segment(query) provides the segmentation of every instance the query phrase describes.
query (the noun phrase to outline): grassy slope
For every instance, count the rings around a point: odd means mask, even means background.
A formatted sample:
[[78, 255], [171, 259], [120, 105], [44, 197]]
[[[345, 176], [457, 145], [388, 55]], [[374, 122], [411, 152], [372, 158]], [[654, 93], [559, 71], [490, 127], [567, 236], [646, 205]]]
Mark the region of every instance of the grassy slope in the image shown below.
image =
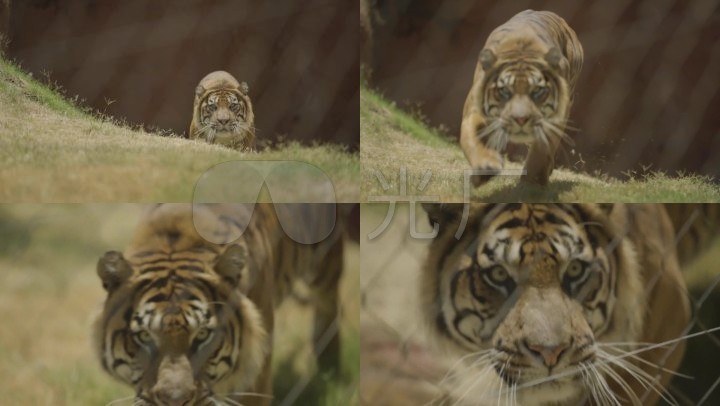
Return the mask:
[[[376, 93], [362, 86], [360, 96], [361, 158], [362, 183], [361, 190], [362, 201], [372, 201], [371, 196], [398, 195], [400, 167], [405, 167], [407, 171], [407, 195], [440, 196], [443, 201], [463, 201], [463, 171], [469, 168], [459, 145], [446, 140], [388, 102]], [[720, 187], [707, 178], [699, 176], [680, 176], [670, 177], [661, 173], [654, 173], [644, 176], [635, 176], [623, 181], [605, 176], [598, 177], [556, 168], [547, 187], [520, 185], [516, 177], [499, 177], [480, 188], [470, 188], [473, 200], [494, 202], [529, 201], [611, 202], [720, 202]], [[430, 181], [422, 191], [418, 190], [423, 178], [429, 169], [431, 174]], [[387, 190], [383, 190], [381, 176], [390, 186]], [[520, 169], [520, 163], [508, 167]]]
[[[133, 391], [103, 372], [95, 356], [90, 341], [91, 323], [104, 298], [104, 292], [95, 273], [95, 265], [98, 257], [108, 249], [121, 249], [128, 243], [141, 210], [139, 205], [24, 205], [0, 206], [0, 234], [4, 237], [0, 249], [0, 314], [6, 328], [0, 329], [0, 391], [3, 405], [104, 405], [113, 400], [131, 396]], [[340, 288], [343, 313], [341, 325], [344, 379], [328, 382], [328, 390], [319, 395], [317, 382], [312, 381], [301, 393], [297, 404], [333, 405], [340, 404], [358, 404], [357, 386], [359, 358], [359, 265], [357, 244], [348, 244], [345, 274]], [[288, 299], [277, 312], [274, 356], [275, 370], [275, 394], [279, 404], [293, 385], [310, 376], [312, 365], [310, 314], [308, 309]], [[119, 406], [132, 405], [131, 399], [113, 404]]]
[[296, 144], [290, 144], [279, 149], [262, 151], [258, 154], [245, 154], [226, 148], [174, 137], [163, 137], [132, 129], [86, 113], [45, 86], [40, 84], [13, 65], [0, 58], [0, 186], [0, 201], [11, 202], [156, 201], [189, 201], [195, 181], [203, 172], [215, 164], [231, 160], [297, 160], [311, 163], [319, 167], [332, 178], [339, 201], [356, 202], [358, 198], [359, 159], [357, 154], [350, 154], [337, 147], [327, 146], [304, 147]]

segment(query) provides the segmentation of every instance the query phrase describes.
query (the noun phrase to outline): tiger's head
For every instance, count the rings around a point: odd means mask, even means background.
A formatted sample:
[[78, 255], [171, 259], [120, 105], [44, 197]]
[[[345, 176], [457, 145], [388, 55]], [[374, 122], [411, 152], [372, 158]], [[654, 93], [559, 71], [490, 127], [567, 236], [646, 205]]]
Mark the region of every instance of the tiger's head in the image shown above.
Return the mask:
[[644, 315], [641, 277], [631, 269], [638, 267], [634, 245], [619, 237], [625, 234], [621, 210], [595, 205], [568, 205], [564, 206], [507, 204], [471, 207], [463, 235], [457, 239], [453, 236], [462, 223], [462, 206], [431, 206], [429, 212], [431, 221], [440, 225], [439, 234], [432, 243], [429, 257], [422, 279], [425, 316], [441, 342], [463, 358], [467, 369], [452, 374], [467, 381], [458, 387], [459, 395], [471, 404], [494, 404], [511, 391], [520, 404], [578, 404], [586, 394], [617, 373], [606, 364], [607, 356], [601, 342], [634, 342], [639, 340]]
[[511, 43], [503, 45], [510, 47], [516, 45], [525, 52], [521, 53], [514, 51], [502, 51], [497, 54], [487, 47], [480, 53], [479, 64], [485, 73], [481, 89], [482, 110], [487, 120], [487, 126], [482, 129], [478, 135], [480, 139], [487, 138], [487, 146], [500, 152], [504, 150], [508, 142], [529, 144], [537, 140], [543, 145], [557, 145], [562, 140], [571, 141], [565, 133], [565, 125], [570, 109], [571, 92], [566, 77], [568, 69], [568, 61], [557, 47], [553, 47], [543, 55], [539, 52], [528, 52], [528, 45]]
[[135, 405], [149, 406], [200, 405], [226, 404], [213, 393], [230, 377], [233, 385], [249, 386], [254, 382], [261, 369], [268, 350], [266, 334], [258, 308], [238, 288], [247, 276], [246, 246], [237, 244], [217, 249], [196, 246], [180, 251], [164, 250], [137, 252], [127, 259], [120, 252], [110, 251], [98, 261], [97, 272], [107, 293], [104, 308], [95, 325], [95, 341], [102, 365], [110, 374], [134, 388], [136, 392]]
[[196, 89], [195, 95], [193, 125], [191, 125], [191, 137], [204, 139], [211, 144], [215, 143], [246, 151], [254, 150], [255, 129], [253, 109], [248, 86], [245, 82], [240, 83], [229, 73], [222, 71], [217, 71], [208, 75], [200, 81]]

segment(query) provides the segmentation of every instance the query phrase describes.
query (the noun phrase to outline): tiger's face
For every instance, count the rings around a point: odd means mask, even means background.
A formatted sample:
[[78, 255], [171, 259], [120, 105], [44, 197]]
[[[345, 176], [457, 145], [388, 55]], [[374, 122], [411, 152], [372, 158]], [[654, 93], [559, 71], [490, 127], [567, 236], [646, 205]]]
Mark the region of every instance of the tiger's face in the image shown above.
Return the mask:
[[475, 383], [464, 387], [476, 389], [479, 404], [493, 403], [512, 388], [524, 388], [515, 392], [518, 402], [532, 404], [576, 402], [586, 393], [585, 374], [576, 372], [595, 364], [599, 354], [598, 340], [633, 341], [635, 332], [629, 328], [625, 334], [615, 331], [617, 320], [613, 320], [617, 296], [618, 264], [629, 259], [623, 257], [626, 247], [612, 247], [612, 236], [604, 227], [605, 223], [577, 206], [562, 211], [551, 205], [517, 205], [486, 206], [468, 222], [467, 230], [459, 241], [436, 243], [442, 255], [432, 255], [426, 274], [437, 276], [425, 280], [425, 291], [437, 330], [445, 342], [461, 353], [470, 366], [467, 378]]
[[227, 145], [240, 142], [253, 136], [250, 131], [254, 131], [254, 124], [251, 118], [251, 108], [249, 98], [238, 91], [224, 90], [219, 90], [211, 93], [201, 100], [199, 109], [200, 119], [200, 129], [209, 143], [216, 143]]
[[520, 60], [495, 64], [490, 68], [482, 91], [482, 108], [488, 123], [478, 134], [480, 139], [487, 138], [488, 147], [500, 151], [504, 150], [508, 142], [530, 144], [537, 140], [546, 145], [550, 144], [557, 145], [559, 141], [568, 138], [565, 132], [565, 126], [570, 107], [566, 81], [546, 60]]
[[96, 335], [103, 367], [112, 375], [135, 388], [136, 394], [135, 404], [145, 406], [225, 404], [215, 397], [216, 384], [231, 376], [247, 385], [253, 382], [260, 370], [265, 354], [265, 333], [259, 313], [251, 301], [236, 289], [243, 271], [245, 254], [243, 246], [232, 246], [220, 255], [210, 251], [204, 253], [176, 252], [172, 253], [152, 252], [136, 255], [130, 263], [119, 252], [109, 252], [98, 262], [98, 273], [108, 294], [104, 310], [96, 325]]

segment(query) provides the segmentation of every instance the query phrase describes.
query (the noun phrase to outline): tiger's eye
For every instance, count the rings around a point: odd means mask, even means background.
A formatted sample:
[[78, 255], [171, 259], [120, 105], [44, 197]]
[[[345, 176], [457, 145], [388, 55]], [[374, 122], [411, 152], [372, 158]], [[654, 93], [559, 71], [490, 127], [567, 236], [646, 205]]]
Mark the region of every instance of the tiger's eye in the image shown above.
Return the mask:
[[489, 278], [494, 282], [498, 284], [501, 284], [505, 282], [509, 278], [509, 274], [508, 273], [504, 268], [500, 266], [496, 266], [489, 271]]
[[200, 328], [202, 329], [198, 330], [195, 336], [195, 340], [196, 340], [200, 342], [204, 341], [208, 339], [210, 335], [210, 332], [208, 328]]
[[505, 101], [509, 100], [512, 96], [511, 92], [507, 87], [503, 86], [501, 87], [497, 87], [496, 90], [496, 97], [501, 101]]
[[583, 265], [579, 260], [573, 260], [568, 266], [566, 270], [566, 276], [572, 279], [576, 279], [579, 278], [582, 274], [584, 270], [584, 266]]
[[544, 100], [547, 96], [549, 91], [547, 87], [539, 87], [534, 89], [531, 93], [531, 97], [534, 101], [538, 102]]
[[148, 331], [142, 330], [136, 335], [139, 341], [144, 344], [150, 343], [152, 341], [152, 337]]

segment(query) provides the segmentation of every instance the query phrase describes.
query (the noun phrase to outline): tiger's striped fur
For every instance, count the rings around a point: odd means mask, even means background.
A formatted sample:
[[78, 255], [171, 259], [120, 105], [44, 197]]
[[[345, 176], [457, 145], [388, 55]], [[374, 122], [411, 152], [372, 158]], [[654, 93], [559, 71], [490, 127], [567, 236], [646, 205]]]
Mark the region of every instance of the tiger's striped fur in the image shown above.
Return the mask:
[[[460, 142], [465, 155], [473, 169], [497, 172], [504, 167], [502, 153], [509, 142], [529, 144], [529, 151], [525, 164], [526, 180], [542, 185], [546, 184], [554, 168], [556, 152], [561, 142], [570, 140], [565, 131], [571, 107], [575, 85], [583, 64], [583, 49], [575, 33], [562, 18], [551, 12], [527, 10], [516, 15], [491, 33], [479, 57], [474, 76], [473, 83], [465, 102], [461, 127]], [[473, 181], [478, 185], [488, 180], [492, 175], [474, 176]]]
[[[109, 251], [98, 263], [97, 271], [108, 294], [104, 307], [94, 326], [95, 345], [103, 367], [108, 373], [134, 388], [136, 393], [135, 405], [224, 405], [225, 396], [243, 404], [270, 404], [271, 386], [270, 360], [272, 351], [274, 308], [290, 291], [292, 284], [302, 280], [307, 284], [315, 311], [315, 343], [334, 325], [338, 307], [338, 283], [342, 269], [343, 245], [342, 232], [338, 226], [321, 242], [306, 245], [294, 242], [284, 233], [272, 204], [253, 205], [209, 205], [166, 204], [153, 207], [141, 221], [132, 243], [124, 253]], [[285, 206], [285, 213], [297, 212], [296, 220], [309, 229], [326, 217], [330, 206], [297, 204]], [[334, 334], [322, 354], [318, 348], [318, 360], [321, 370], [334, 371], [338, 370], [339, 338]], [[261, 396], [227, 396], [238, 392], [253, 392]], [[214, 243], [202, 237], [212, 236]]]
[[[464, 358], [465, 372], [454, 374], [461, 383], [455, 386], [457, 399], [473, 405], [496, 404], [499, 398], [511, 398], [523, 405], [557, 404], [572, 405], [590, 401], [594, 404], [654, 404], [680, 363], [684, 349], [684, 342], [645, 351], [650, 343], [664, 342], [681, 336], [689, 321], [689, 301], [678, 263], [673, 223], [680, 224], [689, 207], [671, 207], [672, 217], [663, 205], [561, 204], [513, 204], [483, 205], [471, 205], [463, 234], [456, 240], [455, 233], [462, 223], [463, 205], [436, 205], [427, 207], [431, 221], [440, 225], [438, 236], [432, 241], [422, 277], [423, 312], [434, 337], [448, 350]], [[633, 373], [659, 378], [653, 389], [647, 390]], [[709, 223], [716, 229], [720, 219], [708, 213]], [[623, 354], [638, 349], [634, 358]], [[661, 365], [665, 370], [656, 369], [652, 364]], [[711, 207], [699, 208], [706, 214]]]
[[193, 106], [193, 115], [189, 131], [189, 139], [202, 139], [211, 144], [218, 144], [242, 151], [255, 151], [255, 134], [253, 106], [249, 94], [248, 85], [244, 82], [240, 83], [229, 73], [222, 71], [215, 71], [205, 76], [197, 86]]

